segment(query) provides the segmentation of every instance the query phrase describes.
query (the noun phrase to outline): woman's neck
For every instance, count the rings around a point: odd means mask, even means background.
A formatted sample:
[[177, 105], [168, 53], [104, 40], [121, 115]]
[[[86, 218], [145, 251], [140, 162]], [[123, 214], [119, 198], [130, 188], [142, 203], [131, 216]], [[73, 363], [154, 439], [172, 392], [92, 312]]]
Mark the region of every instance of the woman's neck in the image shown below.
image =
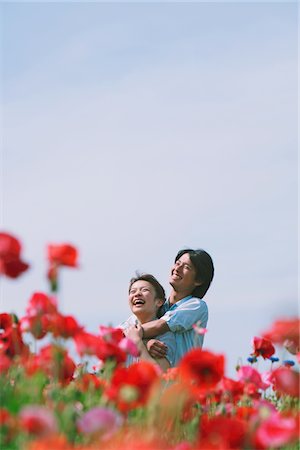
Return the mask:
[[135, 315], [140, 323], [143, 324], [149, 322], [153, 320], [156, 320], [157, 318], [156, 314], [147, 315], [139, 314], [135, 314]]

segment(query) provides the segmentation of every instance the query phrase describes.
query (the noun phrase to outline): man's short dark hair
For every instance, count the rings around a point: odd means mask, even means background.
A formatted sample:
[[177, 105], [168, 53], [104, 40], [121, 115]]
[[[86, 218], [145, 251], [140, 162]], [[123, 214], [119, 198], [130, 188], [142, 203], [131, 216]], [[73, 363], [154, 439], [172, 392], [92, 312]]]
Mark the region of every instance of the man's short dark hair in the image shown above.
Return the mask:
[[129, 285], [129, 291], [134, 283], [137, 281], [146, 281], [150, 283], [153, 287], [155, 291], [156, 298], [160, 299], [164, 301], [166, 300], [165, 291], [161, 284], [158, 281], [154, 276], [150, 274], [144, 273], [140, 274], [138, 273], [137, 272], [136, 277], [131, 278]]
[[214, 267], [212, 259], [208, 253], [202, 249], [191, 250], [193, 249], [184, 249], [179, 251], [175, 259], [175, 262], [184, 254], [188, 253], [191, 261], [196, 271], [196, 281], [203, 283], [199, 286], [198, 286], [193, 290], [192, 295], [199, 298], [203, 298], [209, 287], [213, 278], [214, 274]]

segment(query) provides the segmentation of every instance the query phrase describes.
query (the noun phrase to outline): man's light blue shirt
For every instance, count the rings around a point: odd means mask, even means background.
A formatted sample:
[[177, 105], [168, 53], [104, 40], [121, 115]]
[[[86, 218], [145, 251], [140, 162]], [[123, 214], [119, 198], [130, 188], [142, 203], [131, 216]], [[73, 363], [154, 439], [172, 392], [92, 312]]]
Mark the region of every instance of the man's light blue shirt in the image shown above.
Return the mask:
[[183, 355], [193, 348], [196, 347], [202, 347], [204, 338], [204, 335], [200, 335], [195, 332], [193, 325], [197, 324], [203, 328], [206, 328], [208, 317], [208, 309], [205, 301], [199, 298], [191, 296], [187, 296], [179, 301], [172, 305], [167, 301], [165, 302], [160, 311], [161, 318], [167, 323], [170, 330], [174, 333], [176, 344], [175, 362], [174, 365], [176, 366]]

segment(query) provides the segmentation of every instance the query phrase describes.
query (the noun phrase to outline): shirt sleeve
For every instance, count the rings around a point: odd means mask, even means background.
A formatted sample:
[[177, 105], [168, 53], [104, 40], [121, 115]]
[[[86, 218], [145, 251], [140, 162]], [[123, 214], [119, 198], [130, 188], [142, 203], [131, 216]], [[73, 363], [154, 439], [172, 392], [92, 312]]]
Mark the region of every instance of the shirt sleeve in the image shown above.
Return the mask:
[[173, 367], [175, 362], [176, 342], [174, 334], [172, 332], [168, 332], [161, 335], [157, 336], [156, 340], [157, 339], [165, 344], [168, 348], [166, 357], [170, 363], [171, 367]]
[[116, 328], [120, 328], [124, 330], [128, 328], [129, 326], [134, 325], [136, 324], [137, 320], [135, 316], [133, 315], [131, 315], [128, 319], [117, 326]]
[[200, 321], [201, 327], [205, 328], [207, 324], [208, 316], [208, 309], [206, 303], [202, 300], [198, 298], [194, 297], [181, 304], [176, 308], [170, 310], [165, 313], [161, 318], [168, 324], [169, 328], [172, 332], [184, 332], [191, 329], [193, 325]]

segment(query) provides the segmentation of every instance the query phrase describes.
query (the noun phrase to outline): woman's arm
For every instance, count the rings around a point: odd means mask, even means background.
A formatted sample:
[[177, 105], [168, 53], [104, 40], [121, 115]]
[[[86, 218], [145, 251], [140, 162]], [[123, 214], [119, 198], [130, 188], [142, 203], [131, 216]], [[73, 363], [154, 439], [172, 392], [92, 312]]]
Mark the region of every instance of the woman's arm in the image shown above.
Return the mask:
[[131, 326], [124, 331], [127, 337], [133, 341], [137, 346], [140, 352], [140, 359], [143, 359], [151, 362], [154, 364], [158, 364], [160, 368], [164, 371], [166, 371], [169, 367], [170, 369], [170, 364], [167, 358], [164, 358], [166, 357], [156, 359], [152, 358], [147, 349], [147, 348], [142, 339], [143, 335], [143, 331], [141, 325], [138, 324], [134, 326]]

